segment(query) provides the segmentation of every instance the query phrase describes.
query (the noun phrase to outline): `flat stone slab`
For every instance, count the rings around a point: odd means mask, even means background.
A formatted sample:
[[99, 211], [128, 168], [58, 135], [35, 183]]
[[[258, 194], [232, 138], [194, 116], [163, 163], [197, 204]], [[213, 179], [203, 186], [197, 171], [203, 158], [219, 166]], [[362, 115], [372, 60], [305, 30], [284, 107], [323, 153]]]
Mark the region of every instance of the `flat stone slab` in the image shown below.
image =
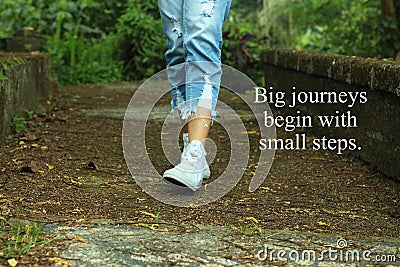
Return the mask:
[[298, 233], [287, 231], [265, 231], [260, 235], [247, 235], [239, 234], [238, 229], [231, 229], [215, 227], [171, 225], [156, 222], [142, 223], [142, 227], [126, 225], [101, 225], [85, 227], [68, 227], [54, 226], [56, 231], [62, 236], [70, 238], [66, 249], [59, 257], [73, 266], [207, 266], [297, 266], [301, 265], [314, 266], [370, 266], [381, 264], [388, 266], [400, 266], [399, 249], [400, 240], [395, 240], [380, 242], [376, 240], [365, 241], [341, 239], [334, 235], [328, 236], [309, 233]]

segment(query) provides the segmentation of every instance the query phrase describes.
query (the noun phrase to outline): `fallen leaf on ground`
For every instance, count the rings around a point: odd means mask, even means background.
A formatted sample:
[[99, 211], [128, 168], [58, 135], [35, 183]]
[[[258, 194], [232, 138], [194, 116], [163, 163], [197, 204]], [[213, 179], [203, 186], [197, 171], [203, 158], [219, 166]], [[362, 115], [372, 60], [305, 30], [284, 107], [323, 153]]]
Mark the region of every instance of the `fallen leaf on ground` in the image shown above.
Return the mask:
[[61, 205], [61, 203], [59, 202], [55, 202], [50, 200], [48, 201], [38, 202], [37, 205]]
[[311, 160], [315, 160], [326, 161], [330, 159], [319, 157], [313, 157], [309, 158]]
[[257, 224], [260, 222], [255, 218], [253, 217], [248, 217], [245, 219], [252, 221]]
[[320, 226], [330, 226], [330, 223], [325, 222], [321, 221], [319, 221], [316, 223]]
[[54, 166], [49, 164], [45, 164], [48, 169], [50, 170], [54, 169]]
[[78, 181], [76, 181], [71, 178], [70, 180], [72, 184], [78, 185], [82, 185], [82, 182]]
[[51, 262], [62, 265], [64, 267], [68, 267], [72, 265], [66, 261], [65, 261], [60, 258], [55, 257], [53, 258], [49, 258], [48, 261]]
[[241, 132], [241, 134], [245, 134], [250, 135], [259, 134], [259, 132], [255, 131], [247, 131], [245, 132]]
[[88, 164], [84, 167], [88, 169], [99, 170], [98, 166], [93, 162], [92, 161], [88, 163]]
[[137, 226], [142, 227], [143, 227], [156, 231], [154, 230], [158, 230], [159, 224], [147, 223], [138, 223]]
[[252, 198], [245, 198], [247, 197], [243, 198], [239, 200], [240, 202], [253, 200], [257, 200], [258, 199], [254, 197]]
[[35, 135], [35, 134], [27, 132], [28, 133], [24, 133], [24, 135], [20, 137], [20, 140], [23, 141], [34, 141], [38, 139]]
[[17, 164], [15, 165], [23, 164], [24, 162], [24, 160], [22, 159], [13, 159], [13, 161], [12, 159], [13, 163]]
[[31, 161], [27, 166], [23, 166], [20, 171], [22, 172], [31, 173], [35, 173], [39, 172], [39, 169], [38, 169], [35, 161]]
[[252, 255], [247, 255], [243, 253], [238, 253], [240, 254], [236, 254], [232, 256], [232, 259], [252, 259], [255, 257]]
[[143, 211], [138, 211], [142, 214], [147, 215], [153, 218], [156, 218], [158, 216], [154, 214], [149, 212]]
[[17, 266], [18, 262], [13, 258], [11, 259], [10, 259], [7, 261], [9, 265], [13, 267]]
[[73, 239], [76, 241], [82, 242], [83, 243], [87, 243], [87, 240], [82, 237], [78, 235]]

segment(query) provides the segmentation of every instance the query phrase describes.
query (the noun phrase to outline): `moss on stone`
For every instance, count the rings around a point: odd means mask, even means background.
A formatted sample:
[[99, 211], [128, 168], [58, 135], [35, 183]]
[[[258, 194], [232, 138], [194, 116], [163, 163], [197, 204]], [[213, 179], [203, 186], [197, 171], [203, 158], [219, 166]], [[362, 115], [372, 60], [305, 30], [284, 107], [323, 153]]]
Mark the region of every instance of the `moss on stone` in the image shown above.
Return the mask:
[[396, 61], [357, 57], [334, 54], [324, 54], [302, 50], [280, 49], [267, 49], [263, 54], [264, 64], [268, 64], [276, 66], [320, 76], [340, 81], [345, 83], [368, 87], [372, 90], [380, 90], [398, 94], [400, 86], [400, 64]]

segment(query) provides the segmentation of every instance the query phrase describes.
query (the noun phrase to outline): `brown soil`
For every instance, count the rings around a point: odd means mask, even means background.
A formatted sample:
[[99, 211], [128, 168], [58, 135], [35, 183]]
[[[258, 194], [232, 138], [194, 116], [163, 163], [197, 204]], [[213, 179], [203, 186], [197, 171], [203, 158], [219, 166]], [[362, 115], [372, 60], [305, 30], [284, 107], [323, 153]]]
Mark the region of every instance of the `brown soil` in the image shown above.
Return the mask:
[[[271, 170], [262, 187], [253, 193], [246, 191], [257, 157], [257, 144], [259, 136], [255, 134], [250, 135], [254, 153], [244, 177], [235, 189], [221, 199], [211, 204], [194, 208], [180, 208], [164, 204], [150, 197], [139, 188], [129, 173], [124, 160], [121, 143], [122, 121], [81, 115], [84, 109], [126, 108], [133, 92], [120, 89], [108, 90], [101, 86], [92, 85], [87, 86], [65, 87], [56, 92], [52, 100], [41, 106], [41, 111], [30, 123], [35, 129], [13, 137], [0, 148], [0, 208], [2, 218], [17, 217], [39, 222], [55, 222], [76, 225], [90, 222], [94, 219], [110, 219], [124, 223], [133, 223], [150, 219], [148, 213], [159, 215], [159, 221], [174, 224], [198, 224], [237, 227], [244, 231], [254, 228], [254, 217], [258, 222], [258, 227], [272, 229], [285, 229], [326, 233], [332, 233], [359, 238], [371, 237], [399, 237], [400, 221], [400, 193], [399, 186], [356, 159], [337, 155], [333, 152], [320, 152], [308, 150], [288, 151], [278, 151]], [[149, 122], [147, 128], [155, 134], [148, 136], [150, 151], [158, 151], [160, 123]], [[212, 164], [211, 171], [216, 178], [226, 167], [223, 151], [218, 156], [221, 160]], [[152, 154], [153, 163], [161, 173], [170, 166], [165, 158]], [[212, 129], [211, 138], [224, 134], [224, 130], [217, 125]], [[250, 119], [245, 124], [249, 131], [257, 131], [255, 124]], [[245, 108], [242, 103], [233, 103], [235, 107]], [[279, 131], [278, 136], [283, 137], [289, 134]], [[219, 148], [224, 148], [224, 142], [220, 142]], [[221, 98], [229, 94], [222, 92]]]

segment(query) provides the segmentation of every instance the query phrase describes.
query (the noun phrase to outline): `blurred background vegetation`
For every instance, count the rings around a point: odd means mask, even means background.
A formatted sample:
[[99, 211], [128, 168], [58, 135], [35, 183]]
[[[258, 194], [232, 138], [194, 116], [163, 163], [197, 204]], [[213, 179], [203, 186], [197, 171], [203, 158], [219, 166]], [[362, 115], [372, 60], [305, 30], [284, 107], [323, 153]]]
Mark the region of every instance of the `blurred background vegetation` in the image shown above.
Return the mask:
[[[162, 32], [157, 0], [102, 0], [1, 0], [0, 5], [0, 38], [10, 37], [16, 32], [27, 26], [33, 27], [37, 33], [45, 37], [45, 50], [52, 54], [52, 67], [61, 85], [110, 82], [126, 80], [140, 80], [145, 79], [165, 67], [165, 39]], [[224, 27], [224, 39], [223, 62], [244, 71], [260, 85], [262, 76], [259, 62], [261, 51], [266, 48], [283, 47], [297, 49], [307, 49], [319, 52], [381, 58], [395, 58], [400, 49], [400, 1], [393, 0], [247, 0], [233, 0], [230, 16]]]

